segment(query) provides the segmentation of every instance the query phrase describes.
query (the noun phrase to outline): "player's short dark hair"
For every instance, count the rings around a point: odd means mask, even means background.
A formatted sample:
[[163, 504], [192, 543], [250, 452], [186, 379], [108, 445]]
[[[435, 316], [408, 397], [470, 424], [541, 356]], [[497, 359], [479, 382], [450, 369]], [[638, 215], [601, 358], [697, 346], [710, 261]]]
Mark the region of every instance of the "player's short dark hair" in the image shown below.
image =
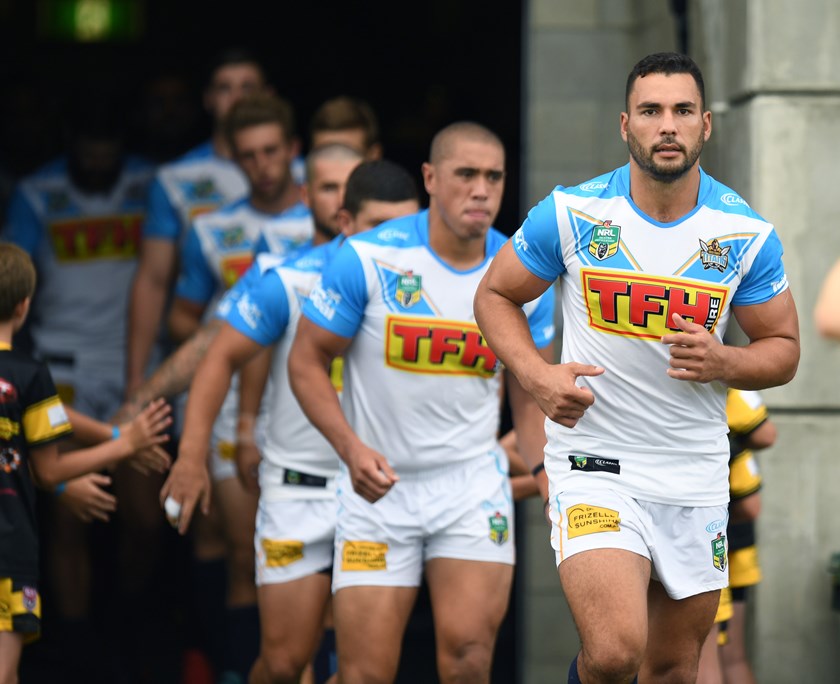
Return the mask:
[[231, 46], [217, 53], [210, 61], [208, 65], [204, 82], [206, 86], [211, 84], [218, 70], [228, 66], [234, 66], [247, 64], [252, 65], [259, 71], [266, 82], [268, 81], [268, 74], [264, 63], [260, 57], [254, 50], [240, 46]]
[[363, 162], [352, 171], [347, 182], [344, 199], [344, 208], [354, 216], [358, 214], [364, 202], [369, 201], [399, 202], [411, 200], [419, 200], [419, 194], [416, 182], [405, 168], [394, 162], [384, 159]]
[[316, 133], [327, 131], [341, 131], [358, 129], [364, 131], [366, 150], [379, 141], [379, 126], [378, 119], [371, 105], [366, 101], [360, 98], [342, 95], [328, 99], [319, 106], [310, 118], [309, 127], [310, 141]]
[[36, 272], [31, 258], [27, 252], [13, 243], [0, 241], [0, 322], [7, 322], [11, 320], [18, 304], [28, 297], [32, 297], [35, 291], [36, 279]]
[[630, 94], [637, 79], [642, 78], [650, 74], [690, 74], [694, 79], [700, 95], [701, 107], [705, 110], [705, 91], [704, 80], [700, 69], [693, 59], [684, 54], [673, 52], [660, 52], [648, 55], [635, 64], [627, 78], [625, 96], [625, 106], [628, 106]]
[[287, 142], [296, 137], [296, 122], [294, 110], [291, 104], [283, 98], [273, 94], [265, 93], [256, 93], [239, 99], [231, 108], [224, 120], [223, 127], [224, 134], [231, 147], [235, 152], [234, 138], [236, 133], [244, 129], [263, 124], [278, 124], [282, 129]]

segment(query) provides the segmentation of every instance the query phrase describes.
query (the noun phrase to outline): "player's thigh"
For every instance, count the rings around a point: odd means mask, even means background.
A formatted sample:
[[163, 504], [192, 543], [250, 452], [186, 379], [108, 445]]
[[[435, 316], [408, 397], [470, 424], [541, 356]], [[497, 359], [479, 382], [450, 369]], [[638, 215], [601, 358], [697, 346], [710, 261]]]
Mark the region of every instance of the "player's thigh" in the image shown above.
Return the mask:
[[321, 637], [330, 591], [331, 579], [329, 573], [316, 573], [288, 582], [262, 584], [257, 593], [260, 618], [262, 648], [266, 657], [286, 653], [294, 660], [304, 663], [311, 659], [316, 651]]
[[723, 684], [723, 674], [720, 659], [720, 655], [718, 643], [719, 631], [717, 622], [715, 623], [706, 638], [702, 646], [700, 656], [697, 675], [697, 684]]
[[436, 635], [440, 646], [452, 649], [460, 649], [464, 643], [478, 641], [486, 645], [492, 645], [508, 607], [513, 575], [513, 566], [506, 563], [475, 561], [445, 558], [434, 558], [426, 563], [426, 577], [431, 599]]
[[702, 646], [714, 623], [714, 618], [720, 602], [720, 590], [708, 591], [678, 600], [669, 597], [661, 583], [654, 581], [650, 583], [649, 598], [649, 610], [648, 646], [640, 677], [671, 671], [675, 681], [693, 681]]
[[650, 561], [642, 556], [624, 549], [609, 548], [587, 550], [568, 557], [559, 564], [559, 573], [562, 586], [585, 650], [593, 649], [599, 644], [621, 646], [638, 652], [643, 649], [647, 630], [647, 595], [650, 578]]
[[418, 587], [392, 586], [347, 586], [337, 591], [333, 596], [333, 616], [337, 647], [340, 677], [340, 682], [353, 683], [392, 681], [397, 671], [403, 636], [418, 592]]

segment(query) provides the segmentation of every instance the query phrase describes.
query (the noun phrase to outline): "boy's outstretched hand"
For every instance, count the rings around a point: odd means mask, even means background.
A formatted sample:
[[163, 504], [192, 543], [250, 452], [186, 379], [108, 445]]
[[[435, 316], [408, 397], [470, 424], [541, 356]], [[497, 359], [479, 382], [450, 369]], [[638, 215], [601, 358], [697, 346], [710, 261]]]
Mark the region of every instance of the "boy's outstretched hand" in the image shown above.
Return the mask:
[[149, 403], [134, 419], [120, 427], [120, 436], [128, 441], [133, 454], [129, 461], [134, 468], [140, 472], [146, 474], [153, 472], [165, 472], [171, 466], [171, 459], [169, 455], [160, 445], [169, 441], [170, 436], [167, 431], [172, 422], [171, 412], [173, 408], [162, 397]]

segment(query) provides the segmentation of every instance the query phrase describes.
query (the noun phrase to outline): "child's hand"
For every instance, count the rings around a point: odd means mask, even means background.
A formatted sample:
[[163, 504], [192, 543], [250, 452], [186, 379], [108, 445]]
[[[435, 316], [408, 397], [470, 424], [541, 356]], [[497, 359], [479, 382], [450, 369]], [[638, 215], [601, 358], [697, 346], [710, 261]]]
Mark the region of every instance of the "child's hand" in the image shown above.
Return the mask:
[[171, 412], [172, 408], [162, 397], [151, 402], [131, 421], [120, 428], [120, 434], [127, 439], [133, 452], [167, 442], [171, 437], [165, 432], [172, 422]]
[[160, 446], [154, 446], [141, 449], [135, 452], [128, 462], [130, 466], [143, 475], [149, 475], [153, 473], [165, 473], [171, 466], [172, 460], [169, 454]]
[[117, 498], [105, 489], [111, 484], [111, 477], [98, 473], [91, 473], [68, 481], [63, 492], [59, 495], [59, 500], [70, 509], [73, 514], [84, 522], [90, 522], [95, 519], [107, 522], [111, 513], [116, 512]]

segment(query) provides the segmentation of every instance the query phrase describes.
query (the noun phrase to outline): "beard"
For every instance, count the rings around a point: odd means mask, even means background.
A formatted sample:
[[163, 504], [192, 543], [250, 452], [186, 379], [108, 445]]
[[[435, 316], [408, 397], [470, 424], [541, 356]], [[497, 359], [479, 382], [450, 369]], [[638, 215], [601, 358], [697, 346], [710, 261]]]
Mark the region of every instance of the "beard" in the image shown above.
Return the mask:
[[675, 160], [671, 163], [658, 163], [655, 159], [656, 148], [665, 144], [672, 145], [677, 144], [673, 138], [665, 136], [648, 150], [644, 150], [639, 140], [627, 129], [627, 142], [629, 151], [632, 158], [642, 170], [655, 180], [665, 183], [672, 183], [681, 178], [693, 167], [700, 155], [704, 144], [704, 136], [702, 131], [694, 146], [689, 149], [681, 145], [678, 146], [684, 156], [682, 162]]

